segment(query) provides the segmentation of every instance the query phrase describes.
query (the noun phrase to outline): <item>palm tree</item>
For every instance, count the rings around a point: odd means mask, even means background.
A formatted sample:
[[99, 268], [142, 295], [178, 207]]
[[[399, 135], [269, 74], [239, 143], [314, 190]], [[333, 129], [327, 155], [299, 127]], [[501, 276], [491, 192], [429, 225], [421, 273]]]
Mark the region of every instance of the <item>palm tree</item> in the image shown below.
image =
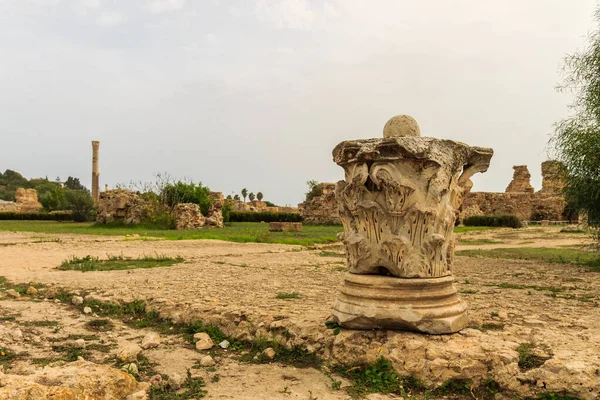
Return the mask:
[[262, 201], [263, 197], [263, 196], [262, 192], [258, 192], [256, 195], [256, 196], [258, 200], [258, 201]]
[[248, 192], [246, 188], [243, 188], [241, 192], [242, 195], [244, 199], [244, 202], [246, 202], [246, 198], [248, 194]]
[[250, 201], [252, 201], [256, 198], [255, 197], [254, 193], [250, 192], [248, 196]]
[[236, 195], [234, 195], [233, 199], [237, 201], [241, 200], [240, 199], [240, 197], [237, 193]]

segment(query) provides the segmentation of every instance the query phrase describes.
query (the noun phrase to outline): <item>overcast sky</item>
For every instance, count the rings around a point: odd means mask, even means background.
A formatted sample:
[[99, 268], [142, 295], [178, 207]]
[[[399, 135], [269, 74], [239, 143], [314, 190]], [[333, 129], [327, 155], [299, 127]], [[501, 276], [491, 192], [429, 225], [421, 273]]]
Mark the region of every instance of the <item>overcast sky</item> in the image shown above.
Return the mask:
[[100, 140], [100, 187], [133, 181], [150, 181], [157, 172], [195, 179], [226, 195], [243, 189], [264, 193], [266, 199], [281, 205], [302, 202], [307, 180], [336, 181], [343, 178], [343, 170], [332, 162], [331, 151], [340, 140], [381, 137], [384, 124], [394, 114], [410, 114], [419, 122], [423, 136], [448, 138], [495, 149], [490, 170], [474, 179], [476, 191], [504, 191], [512, 177], [512, 165], [528, 164], [534, 187], [541, 188], [540, 163], [546, 159], [547, 142], [556, 121], [568, 113], [569, 96], [556, 92], [563, 57], [586, 44], [586, 35], [596, 26], [593, 17], [596, 0], [419, 0], [0, 0], [0, 170], [14, 169], [29, 177], [77, 176], [89, 187], [91, 180], [91, 140]]

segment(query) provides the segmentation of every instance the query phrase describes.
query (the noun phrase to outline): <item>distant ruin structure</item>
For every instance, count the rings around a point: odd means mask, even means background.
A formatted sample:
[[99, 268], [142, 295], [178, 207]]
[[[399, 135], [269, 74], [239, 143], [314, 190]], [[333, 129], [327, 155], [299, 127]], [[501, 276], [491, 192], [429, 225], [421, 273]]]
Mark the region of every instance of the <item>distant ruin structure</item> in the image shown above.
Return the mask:
[[343, 141], [333, 149], [333, 160], [345, 170], [345, 178], [336, 184], [335, 197], [344, 231], [340, 238], [345, 245], [348, 271], [345, 276], [343, 285], [333, 305], [333, 318], [340, 326], [355, 329], [372, 329], [383, 328], [415, 330], [432, 334], [454, 333], [467, 326], [467, 306], [457, 295], [452, 274], [455, 243], [453, 230], [468, 183], [473, 174], [487, 171], [493, 153], [492, 149], [469, 146], [463, 143], [421, 136], [417, 123], [413, 118], [403, 115], [392, 118], [384, 127], [384, 138]]
[[43, 206], [38, 200], [37, 191], [34, 189], [17, 188], [15, 195], [15, 201], [4, 201], [0, 200], [0, 212], [30, 213], [38, 213], [42, 210]]
[[523, 165], [513, 167], [514, 171], [513, 179], [504, 193], [484, 192], [470, 192], [466, 194], [461, 213], [463, 219], [474, 215], [513, 214], [523, 221], [538, 220], [565, 220], [570, 218], [566, 209], [567, 203], [562, 192], [566, 180], [561, 162], [549, 160], [541, 163], [542, 181], [542, 189], [536, 193], [530, 182], [530, 176], [527, 166]]
[[100, 198], [99, 173], [99, 149], [100, 141], [92, 141], [92, 147], [93, 151], [92, 158], [92, 197], [95, 202], [98, 203]]
[[322, 182], [315, 187], [314, 191], [317, 195], [311, 198], [308, 198], [304, 203], [300, 203], [298, 207], [303, 218], [303, 223], [314, 224], [341, 224], [337, 205], [335, 197], [336, 183]]

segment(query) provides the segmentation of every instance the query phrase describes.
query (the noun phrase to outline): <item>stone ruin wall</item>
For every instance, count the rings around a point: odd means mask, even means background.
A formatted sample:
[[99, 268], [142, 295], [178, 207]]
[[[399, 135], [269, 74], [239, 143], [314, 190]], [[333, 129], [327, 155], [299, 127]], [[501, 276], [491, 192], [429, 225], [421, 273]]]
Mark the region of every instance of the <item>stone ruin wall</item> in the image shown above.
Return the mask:
[[541, 164], [542, 176], [542, 189], [536, 193], [530, 182], [530, 175], [527, 166], [523, 165], [513, 167], [514, 171], [513, 179], [504, 193], [482, 192], [470, 192], [465, 195], [461, 213], [461, 218], [477, 215], [504, 214], [514, 214], [520, 219], [525, 221], [542, 219], [557, 220], [564, 220], [568, 218], [565, 214], [566, 201], [562, 193], [565, 181], [560, 162], [556, 161], [546, 161]]
[[31, 189], [17, 188], [15, 195], [15, 202], [7, 201], [0, 201], [0, 212], [34, 213], [37, 213], [41, 211], [43, 207], [41, 203], [38, 200], [37, 192], [35, 189]]
[[[130, 190], [124, 189], [116, 189], [102, 192], [99, 196], [97, 222], [102, 223], [108, 223], [116, 221], [122, 221], [128, 224], [137, 224], [143, 221], [146, 216], [148, 206], [144, 200], [136, 193]], [[200, 208], [197, 204], [187, 203], [177, 204], [174, 210], [177, 229], [199, 229], [205, 227], [223, 227], [224, 225], [222, 210], [224, 198], [221, 192], [211, 192], [209, 198], [213, 201], [205, 217], [200, 213]]]
[[313, 197], [313, 198], [298, 205], [299, 209], [305, 223], [314, 224], [341, 224], [337, 203], [335, 197], [335, 188], [336, 184], [324, 182], [317, 185], [317, 187], [322, 195]]

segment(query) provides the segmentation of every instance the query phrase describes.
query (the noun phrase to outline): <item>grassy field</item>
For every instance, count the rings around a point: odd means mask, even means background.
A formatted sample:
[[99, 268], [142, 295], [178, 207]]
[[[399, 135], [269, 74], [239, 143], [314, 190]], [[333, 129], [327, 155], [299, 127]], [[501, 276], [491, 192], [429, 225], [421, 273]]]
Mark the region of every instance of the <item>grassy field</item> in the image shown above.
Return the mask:
[[600, 258], [597, 252], [571, 248], [532, 248], [524, 247], [522, 248], [505, 248], [469, 250], [461, 250], [456, 252], [457, 256], [478, 257], [490, 258], [513, 259], [530, 260], [554, 263], [584, 265], [588, 267], [593, 271], [600, 272]]
[[[183, 231], [154, 229], [142, 226], [128, 226], [98, 225], [91, 223], [61, 222], [51, 221], [8, 221], [0, 220], [0, 231], [27, 232], [33, 232], [51, 234], [76, 234], [116, 236], [139, 235], [138, 240], [149, 240], [154, 239], [177, 240], [212, 239], [236, 242], [276, 243], [308, 246], [316, 244], [337, 243], [337, 233], [343, 231], [342, 225], [303, 225], [303, 232], [268, 232], [269, 223], [240, 222], [230, 223], [223, 229], [208, 229]], [[483, 227], [460, 227], [455, 229], [456, 232], [463, 232], [473, 230], [485, 230], [491, 228]]]

